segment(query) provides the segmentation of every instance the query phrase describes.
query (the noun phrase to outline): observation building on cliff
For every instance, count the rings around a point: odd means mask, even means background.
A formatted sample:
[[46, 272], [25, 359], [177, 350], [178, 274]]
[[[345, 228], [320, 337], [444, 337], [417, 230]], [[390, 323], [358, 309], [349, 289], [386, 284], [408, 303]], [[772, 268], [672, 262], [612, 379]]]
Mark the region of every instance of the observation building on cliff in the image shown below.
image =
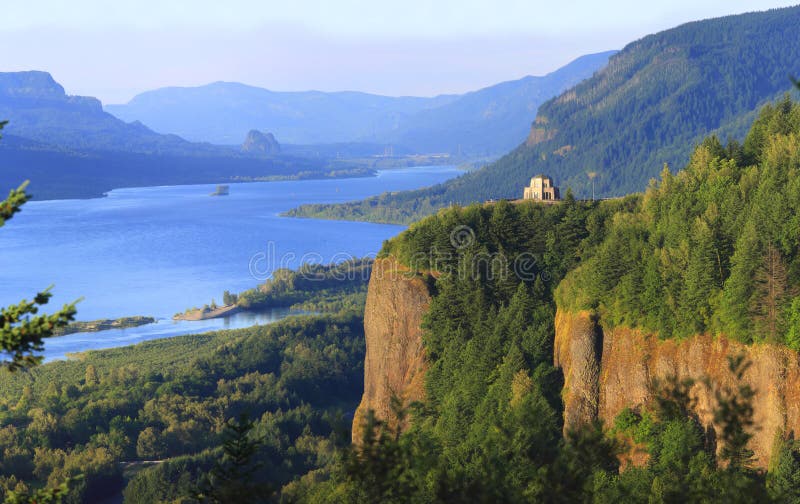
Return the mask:
[[532, 178], [529, 186], [525, 187], [523, 196], [523, 200], [556, 201], [560, 199], [559, 189], [553, 185], [553, 181], [551, 177], [541, 174]]

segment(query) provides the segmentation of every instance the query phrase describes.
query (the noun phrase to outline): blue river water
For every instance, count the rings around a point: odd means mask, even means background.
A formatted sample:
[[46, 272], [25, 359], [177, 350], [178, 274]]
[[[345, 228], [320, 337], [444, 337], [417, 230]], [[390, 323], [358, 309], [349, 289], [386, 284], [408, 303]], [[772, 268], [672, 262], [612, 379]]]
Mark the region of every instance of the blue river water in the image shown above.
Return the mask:
[[231, 184], [229, 196], [211, 197], [215, 185], [196, 185], [116, 189], [101, 199], [30, 202], [0, 230], [0, 306], [5, 306], [53, 285], [51, 306], [81, 298], [77, 320], [89, 320], [137, 315], [153, 316], [164, 320], [137, 328], [70, 335], [46, 341], [46, 359], [60, 358], [69, 352], [125, 345], [149, 339], [222, 328], [233, 328], [274, 321], [286, 313], [240, 314], [224, 319], [195, 322], [174, 322], [168, 319], [175, 313], [216, 300], [220, 303], [223, 291], [239, 292], [261, 283], [279, 266], [295, 267], [305, 261], [326, 262], [377, 254], [383, 241], [403, 231], [403, 226], [279, 217], [280, 213], [301, 204], [351, 201], [382, 193], [430, 186], [461, 174], [452, 165], [380, 171], [377, 177]]

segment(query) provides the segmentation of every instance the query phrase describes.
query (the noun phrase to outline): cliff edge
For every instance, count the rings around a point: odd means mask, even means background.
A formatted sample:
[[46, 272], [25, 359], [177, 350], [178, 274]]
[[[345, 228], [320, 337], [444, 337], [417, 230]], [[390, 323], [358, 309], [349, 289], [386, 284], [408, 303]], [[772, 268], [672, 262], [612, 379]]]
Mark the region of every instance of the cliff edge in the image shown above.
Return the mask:
[[369, 284], [364, 319], [366, 343], [366, 352], [364, 378], [364, 392], [361, 402], [354, 415], [352, 437], [354, 442], [361, 440], [361, 429], [366, 411], [373, 410], [378, 419], [392, 421], [391, 398], [395, 395], [406, 404], [424, 398], [424, 378], [426, 367], [422, 337], [421, 323], [431, 301], [431, 293], [424, 277], [411, 272], [391, 257], [374, 261]]
[[612, 426], [617, 415], [627, 407], [636, 408], [653, 400], [653, 379], [664, 380], [670, 377], [700, 379], [707, 378], [713, 386], [696, 382], [691, 392], [696, 399], [695, 414], [703, 426], [714, 428], [713, 411], [716, 406], [714, 387], [736, 387], [735, 379], [728, 367], [728, 356], [744, 355], [752, 364], [743, 378], [756, 392], [753, 400], [755, 428], [749, 447], [755, 452], [757, 465], [766, 469], [772, 457], [777, 435], [800, 434], [800, 358], [796, 352], [781, 346], [763, 344], [745, 345], [720, 337], [698, 335], [685, 339], [659, 340], [657, 336], [626, 328], [604, 329], [587, 311], [572, 313], [559, 309], [556, 316], [556, 326], [554, 362], [564, 373], [565, 384], [563, 391], [565, 429], [573, 428], [596, 419], [602, 420], [606, 426]]

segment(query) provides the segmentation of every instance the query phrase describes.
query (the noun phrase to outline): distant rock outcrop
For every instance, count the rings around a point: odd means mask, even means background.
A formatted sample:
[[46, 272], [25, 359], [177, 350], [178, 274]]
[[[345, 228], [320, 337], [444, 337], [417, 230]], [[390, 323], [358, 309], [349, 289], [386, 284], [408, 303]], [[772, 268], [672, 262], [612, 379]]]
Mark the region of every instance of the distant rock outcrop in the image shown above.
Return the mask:
[[0, 97], [13, 98], [43, 99], [60, 100], [66, 100], [64, 88], [54, 80], [50, 74], [46, 72], [36, 71], [29, 71], [27, 72], [16, 72], [0, 73]]
[[247, 135], [242, 147], [243, 152], [255, 154], [275, 154], [280, 153], [281, 149], [280, 145], [276, 140], [272, 133], [263, 133], [257, 130], [251, 130]]
[[8, 117], [16, 119], [18, 114], [14, 113], [21, 108], [33, 108], [37, 110], [60, 107], [75, 114], [85, 113], [94, 114], [102, 114], [102, 105], [100, 101], [93, 97], [66, 95], [64, 88], [51, 77], [50, 73], [38, 71], [29, 71], [27, 72], [18, 72], [0, 73], [0, 107], [10, 110]]
[[211, 153], [230, 155], [230, 149], [199, 144], [192, 144], [174, 135], [158, 134], [140, 123], [129, 124], [103, 111], [102, 103], [95, 97], [67, 95], [63, 86], [54, 80], [50, 73], [38, 71], [0, 72], [0, 120], [10, 120], [3, 133], [23, 140], [15, 142], [16, 146], [40, 144], [35, 150], [45, 147], [58, 152], [69, 150], [138, 153], [186, 154]]

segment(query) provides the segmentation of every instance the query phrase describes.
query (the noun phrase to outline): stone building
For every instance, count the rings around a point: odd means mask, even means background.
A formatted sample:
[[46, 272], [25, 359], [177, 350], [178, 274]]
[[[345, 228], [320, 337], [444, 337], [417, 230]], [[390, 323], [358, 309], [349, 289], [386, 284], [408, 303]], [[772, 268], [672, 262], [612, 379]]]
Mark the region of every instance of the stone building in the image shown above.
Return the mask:
[[553, 180], [548, 176], [541, 174], [532, 178], [529, 186], [524, 188], [524, 192], [523, 199], [528, 200], [551, 201], [560, 200], [559, 189], [553, 185]]

